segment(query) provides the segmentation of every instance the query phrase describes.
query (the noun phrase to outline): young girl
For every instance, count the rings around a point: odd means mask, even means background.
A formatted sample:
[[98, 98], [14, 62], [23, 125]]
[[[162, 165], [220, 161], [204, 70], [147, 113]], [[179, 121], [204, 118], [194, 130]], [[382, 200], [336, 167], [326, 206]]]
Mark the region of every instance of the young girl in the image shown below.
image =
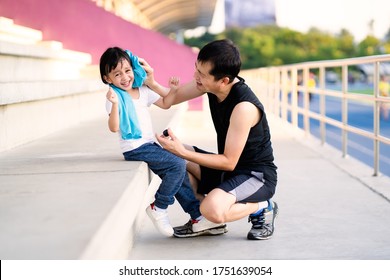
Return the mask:
[[161, 183], [155, 195], [155, 200], [146, 210], [148, 215], [161, 233], [167, 236], [173, 236], [173, 229], [170, 224], [167, 212], [167, 207], [174, 203], [174, 197], [184, 181], [188, 179], [185, 160], [161, 148], [155, 141], [151, 118], [148, 109], [152, 103], [165, 110], [171, 107], [174, 95], [174, 89], [178, 83], [178, 79], [172, 77], [169, 82], [171, 90], [165, 96], [161, 96], [142, 84], [146, 76], [145, 71], [139, 63], [138, 58], [129, 52], [117, 47], [106, 49], [100, 59], [100, 72], [103, 83], [110, 85], [107, 95], [106, 108], [109, 115], [108, 126], [111, 131], [119, 134], [120, 147], [126, 161], [143, 161], [147, 163], [150, 169], [162, 179]]

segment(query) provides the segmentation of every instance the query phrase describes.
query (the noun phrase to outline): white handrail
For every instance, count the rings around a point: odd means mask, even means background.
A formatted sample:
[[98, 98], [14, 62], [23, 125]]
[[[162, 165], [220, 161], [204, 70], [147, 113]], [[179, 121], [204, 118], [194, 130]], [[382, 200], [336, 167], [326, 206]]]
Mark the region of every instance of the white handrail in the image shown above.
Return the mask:
[[[291, 117], [290, 121], [293, 126], [298, 127], [298, 115], [302, 115], [303, 119], [303, 129], [306, 134], [310, 134], [310, 121], [314, 119], [319, 121], [320, 125], [320, 138], [323, 145], [326, 141], [326, 126], [329, 125], [341, 129], [342, 138], [342, 154], [344, 157], [348, 155], [348, 134], [353, 133], [369, 139], [373, 141], [373, 161], [374, 176], [379, 175], [379, 166], [380, 154], [379, 150], [380, 144], [390, 145], [390, 138], [381, 134], [380, 123], [380, 108], [381, 104], [385, 104], [390, 108], [390, 97], [384, 97], [379, 95], [379, 83], [381, 72], [381, 63], [386, 62], [390, 62], [390, 55], [371, 56], [334, 60], [307, 62], [287, 65], [244, 70], [240, 73], [258, 96], [266, 107], [267, 111], [287, 121], [289, 113]], [[373, 94], [362, 94], [350, 92], [348, 88], [349, 87], [348, 78], [350, 71], [350, 67], [361, 65], [362, 64], [373, 64]], [[363, 130], [348, 123], [348, 104], [351, 100], [372, 104], [373, 108], [373, 124], [372, 131]], [[331, 96], [340, 99], [341, 103], [341, 121], [326, 116], [326, 96]], [[341, 80], [341, 90], [327, 89], [325, 80], [326, 72], [330, 69], [339, 69]], [[314, 94], [319, 96], [319, 112], [310, 111], [310, 94]], [[317, 73], [318, 83], [314, 88], [310, 88], [309, 83], [309, 77], [311, 72]], [[298, 92], [303, 92], [303, 106], [298, 106]], [[298, 85], [298, 73], [303, 79], [303, 83]], [[386, 73], [389, 77], [390, 73]]]

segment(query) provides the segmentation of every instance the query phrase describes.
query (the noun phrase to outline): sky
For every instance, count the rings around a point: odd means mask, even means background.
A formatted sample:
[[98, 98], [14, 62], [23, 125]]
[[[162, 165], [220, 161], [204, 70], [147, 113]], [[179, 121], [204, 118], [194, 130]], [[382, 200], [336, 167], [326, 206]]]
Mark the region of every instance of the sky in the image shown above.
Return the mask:
[[343, 27], [352, 33], [357, 41], [364, 39], [370, 33], [369, 23], [373, 19], [373, 35], [378, 38], [383, 38], [390, 28], [390, 0], [275, 0], [277, 22], [279, 26], [286, 27], [299, 31], [306, 32], [312, 25], [322, 30], [337, 34]]
[[[303, 32], [307, 32], [311, 27], [315, 27], [333, 34], [339, 33], [343, 27], [353, 34], [356, 41], [362, 41], [370, 32], [377, 38], [382, 39], [390, 28], [390, 0], [274, 0], [275, 4], [277, 23], [280, 26]], [[223, 9], [222, 0], [217, 0], [217, 7], [210, 32], [217, 33], [223, 31], [223, 26], [220, 21], [223, 21]], [[373, 19], [372, 30], [368, 26]]]

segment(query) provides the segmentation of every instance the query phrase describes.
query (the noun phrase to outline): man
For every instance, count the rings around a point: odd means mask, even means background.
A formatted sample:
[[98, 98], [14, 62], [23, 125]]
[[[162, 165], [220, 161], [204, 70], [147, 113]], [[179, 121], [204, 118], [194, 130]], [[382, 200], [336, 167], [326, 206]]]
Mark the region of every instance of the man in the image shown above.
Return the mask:
[[[174, 134], [172, 130], [168, 130], [169, 137], [157, 136], [157, 139], [163, 148], [188, 161], [187, 170], [198, 182], [197, 192], [205, 196], [200, 205], [200, 212], [210, 222], [210, 226], [217, 225], [219, 229], [224, 223], [238, 220], [249, 215], [249, 219], [252, 223], [252, 227], [246, 237], [251, 240], [269, 239], [274, 233], [274, 220], [278, 213], [278, 205], [271, 200], [275, 192], [277, 180], [277, 176], [268, 124], [263, 106], [242, 78], [238, 76], [241, 65], [240, 55], [238, 50], [230, 40], [218, 40], [208, 44], [200, 50], [195, 65], [195, 72], [193, 81], [178, 88], [175, 97], [175, 104], [195, 98], [207, 93], [213, 122], [217, 134], [218, 154], [209, 153], [196, 147], [184, 146]], [[202, 232], [196, 232], [197, 220], [191, 220], [186, 225], [174, 228], [174, 237], [184, 237], [202, 235]], [[145, 68], [149, 75], [148, 86], [157, 91], [161, 91], [163, 87], [154, 81], [151, 68], [143, 61]]]
[[[384, 97], [388, 97], [389, 95], [390, 89], [390, 85], [387, 80], [387, 76], [383, 75], [380, 75], [379, 88], [379, 96]], [[388, 103], [386, 104], [385, 102], [381, 102], [379, 103], [380, 111], [380, 115], [383, 119], [387, 121], [389, 118], [389, 114]]]

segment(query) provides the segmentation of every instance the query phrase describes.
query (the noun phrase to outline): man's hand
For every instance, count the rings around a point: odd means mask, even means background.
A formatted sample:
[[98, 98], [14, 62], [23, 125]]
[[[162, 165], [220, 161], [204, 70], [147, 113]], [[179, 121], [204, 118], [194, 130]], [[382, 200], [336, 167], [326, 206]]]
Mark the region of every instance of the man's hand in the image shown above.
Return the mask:
[[174, 134], [170, 128], [167, 129], [168, 135], [168, 136], [163, 135], [165, 134], [157, 135], [156, 133], [156, 138], [162, 147], [166, 150], [178, 156], [183, 157], [185, 153], [186, 150], [184, 146]]
[[141, 66], [142, 66], [145, 71], [147, 75], [147, 76], [144, 82], [145, 85], [149, 86], [153, 83], [155, 82], [154, 79], [154, 69], [149, 65], [145, 59], [141, 58], [139, 58], [139, 62]]

